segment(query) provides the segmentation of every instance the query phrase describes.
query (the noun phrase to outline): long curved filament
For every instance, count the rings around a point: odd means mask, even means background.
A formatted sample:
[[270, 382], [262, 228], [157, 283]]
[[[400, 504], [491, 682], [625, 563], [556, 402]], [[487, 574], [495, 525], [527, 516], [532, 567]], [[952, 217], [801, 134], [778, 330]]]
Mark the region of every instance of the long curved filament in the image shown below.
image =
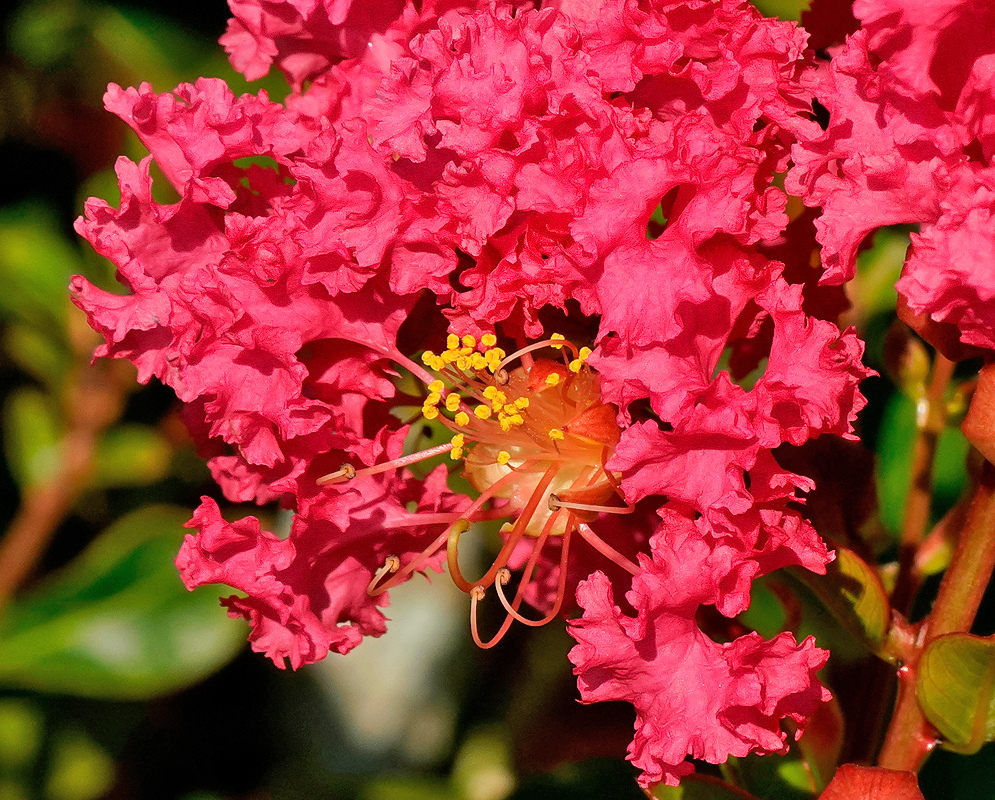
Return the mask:
[[639, 567], [594, 533], [586, 523], [581, 523], [577, 525], [577, 532], [596, 550], [607, 558], [633, 575], [638, 575], [641, 571]]
[[[449, 535], [447, 546], [447, 556], [450, 575], [455, 584], [463, 591], [470, 594], [474, 586], [489, 586], [493, 581], [498, 570], [504, 567], [514, 548], [524, 535], [528, 525], [550, 483], [556, 475], [561, 465], [557, 461], [546, 470], [515, 523], [512, 531], [491, 567], [484, 576], [472, 583], [464, 579], [458, 563], [458, 541], [461, 534], [454, 531]], [[512, 472], [494, 484], [495, 487], [516, 473]], [[488, 491], [493, 490], [493, 486]]]
[[549, 623], [558, 616], [564, 600], [566, 589], [567, 569], [571, 531], [571, 521], [569, 521], [562, 539], [556, 599], [553, 606], [546, 616], [539, 620], [531, 620], [521, 615], [518, 610], [524, 596], [524, 591], [530, 580], [541, 546], [537, 544], [524, 572], [513, 602], [509, 603], [503, 591], [503, 581], [495, 581], [495, 589], [509, 616], [530, 627], [539, 627]]
[[419, 569], [455, 534], [456, 538], [468, 529], [476, 514], [485, 503], [510, 483], [516, 475], [514, 469], [493, 484], [477, 498], [471, 506], [454, 519], [450, 516], [446, 521], [450, 526], [441, 534], [418, 556], [402, 568], [393, 570], [393, 576], [381, 585], [376, 577], [367, 588], [368, 595], [375, 596], [396, 586], [402, 582], [413, 572]]

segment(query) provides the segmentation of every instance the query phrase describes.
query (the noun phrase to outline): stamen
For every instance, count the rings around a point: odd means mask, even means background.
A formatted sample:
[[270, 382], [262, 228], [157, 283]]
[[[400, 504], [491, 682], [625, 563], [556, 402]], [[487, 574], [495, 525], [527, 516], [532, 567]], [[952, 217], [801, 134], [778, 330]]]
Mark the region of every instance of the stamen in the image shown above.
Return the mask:
[[[516, 521], [512, 530], [491, 567], [484, 576], [471, 584], [463, 576], [458, 563], [458, 538], [465, 531], [455, 532], [449, 535], [447, 543], [447, 559], [451, 578], [462, 591], [469, 593], [474, 586], [490, 586], [498, 570], [505, 566], [514, 548], [526, 532], [528, 525], [549, 485], [555, 477], [560, 466], [558, 462], [546, 470]], [[492, 486], [492, 490], [515, 475], [517, 470], [513, 470]]]
[[358, 470], [351, 464], [343, 464], [341, 468], [335, 472], [323, 476], [317, 479], [316, 483], [323, 486], [341, 483], [351, 480], [359, 476], [368, 476], [404, 467], [448, 452], [454, 448], [454, 444], [450, 442], [376, 465]]
[[570, 502], [564, 501], [554, 494], [549, 494], [548, 505], [549, 509], [554, 511], [560, 508], [573, 510], [623, 515], [632, 514], [635, 510], [635, 506], [629, 505], [624, 507]]
[[493, 370], [494, 378], [498, 383], [506, 384], [509, 378], [507, 370], [505, 368], [508, 364], [532, 352], [549, 347], [562, 348], [564, 345], [577, 352], [573, 345], [562, 337], [559, 337], [555, 336], [520, 349], [507, 356], [497, 364], [496, 368]]
[[367, 588], [367, 593], [371, 595], [376, 593], [377, 586], [382, 579], [387, 575], [396, 572], [400, 567], [400, 560], [396, 555], [391, 555], [386, 558], [384, 565], [376, 572]]
[[337, 471], [330, 473], [318, 478], [315, 482], [319, 485], [328, 485], [341, 482], [348, 480], [352, 480], [356, 475], [357, 471], [353, 465], [349, 463], [344, 463]]
[[593, 532], [588, 525], [584, 523], [580, 523], [576, 527], [577, 532], [593, 547], [600, 553], [634, 576], [640, 573], [640, 568], [630, 560], [616, 550]]
[[486, 642], [482, 641], [479, 635], [477, 621], [477, 603], [482, 600], [486, 592], [484, 588], [476, 585], [470, 593], [471, 600], [470, 613], [470, 625], [472, 638], [477, 646], [482, 649], [490, 649], [495, 645], [503, 638], [513, 621], [512, 616], [507, 616], [504, 622], [494, 637]]

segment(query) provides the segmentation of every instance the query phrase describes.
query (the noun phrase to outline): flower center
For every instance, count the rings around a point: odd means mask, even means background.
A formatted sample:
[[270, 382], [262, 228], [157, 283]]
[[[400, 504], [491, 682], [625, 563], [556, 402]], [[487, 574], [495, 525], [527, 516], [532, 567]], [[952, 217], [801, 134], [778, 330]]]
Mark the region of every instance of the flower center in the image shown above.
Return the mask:
[[[427, 352], [422, 360], [446, 379], [431, 383], [422, 414], [431, 419], [442, 417], [453, 431], [451, 458], [464, 460], [464, 475], [476, 490], [507, 501], [503, 508], [518, 515], [526, 508], [551, 466], [556, 469], [545, 488], [547, 499], [527, 518], [523, 534], [537, 538], [555, 516], [547, 535], [564, 535], [569, 515], [556, 513], [562, 507], [603, 505], [617, 493], [617, 479], [603, 468], [620, 437], [615, 408], [601, 401], [598, 376], [584, 363], [591, 351], [585, 347], [578, 351], [555, 336], [526, 350], [550, 348], [570, 353], [560, 362], [548, 359], [532, 359], [529, 352], [521, 351], [508, 358], [500, 348], [490, 347], [482, 353], [474, 349], [474, 337], [450, 338], [450, 348], [439, 356]], [[574, 509], [580, 519], [591, 520], [597, 513], [584, 507]], [[522, 356], [529, 361], [508, 373], [505, 365]], [[443, 400], [447, 380], [451, 387]], [[439, 414], [443, 408], [454, 416]]]
[[[605, 468], [621, 435], [616, 419], [618, 409], [601, 401], [599, 376], [585, 363], [592, 350], [575, 346], [557, 334], [508, 355], [496, 345], [496, 337], [487, 333], [478, 343], [475, 337], [450, 335], [443, 353], [424, 352], [421, 362], [435, 373], [429, 379], [421, 415], [444, 424], [453, 434], [449, 443], [360, 470], [348, 464], [318, 481], [328, 485], [400, 467], [447, 452], [452, 460], [464, 460], [463, 475], [480, 495], [460, 514], [414, 515], [399, 525], [446, 524], [446, 529], [421, 554], [404, 566], [396, 556], [390, 556], [369, 585], [370, 594], [378, 594], [399, 584], [445, 546], [450, 574], [456, 585], [471, 596], [471, 629], [478, 646], [491, 647], [502, 637], [513, 619], [528, 625], [545, 624], [558, 614], [563, 601], [571, 535], [575, 532], [604, 555], [635, 574], [638, 568], [597, 536], [587, 525], [601, 513], [627, 514], [634, 509], [622, 504], [619, 477]], [[558, 589], [552, 610], [542, 620], [529, 620], [518, 611], [544, 545], [551, 535], [561, 539]], [[458, 542], [476, 520], [509, 519], [502, 529], [503, 545], [487, 572], [474, 582], [463, 578], [458, 559]], [[476, 631], [476, 604], [492, 585], [509, 615], [496, 636], [484, 643]], [[535, 540], [512, 601], [503, 592], [512, 575], [506, 565], [517, 545], [525, 538]], [[551, 351], [560, 358], [533, 358], [536, 351]]]

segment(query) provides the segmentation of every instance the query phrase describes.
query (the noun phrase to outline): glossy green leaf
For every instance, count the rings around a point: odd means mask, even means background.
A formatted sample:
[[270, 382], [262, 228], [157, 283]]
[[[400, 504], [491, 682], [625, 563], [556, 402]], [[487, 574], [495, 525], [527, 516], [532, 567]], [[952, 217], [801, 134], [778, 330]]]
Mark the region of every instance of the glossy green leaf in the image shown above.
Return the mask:
[[126, 699], [159, 696], [200, 680], [230, 660], [245, 642], [246, 628], [228, 618], [218, 606], [217, 589], [186, 591], [172, 563], [185, 531], [182, 526], [189, 515], [186, 510], [156, 505], [132, 513], [104, 532], [77, 559], [34, 591], [10, 605], [0, 626], [0, 683], [11, 686], [87, 696]]
[[962, 633], [953, 633], [939, 637], [929, 644], [920, 659], [916, 682], [916, 695], [925, 716], [937, 729], [945, 739], [947, 748], [963, 753], [975, 753], [986, 742], [995, 740], [995, 639], [978, 637]]
[[124, 424], [111, 429], [103, 438], [98, 446], [95, 458], [96, 472], [93, 484], [99, 487], [148, 485], [162, 479], [168, 473], [172, 451], [168, 441], [153, 428], [135, 424]]
[[709, 776], [691, 775], [682, 779], [679, 786], [657, 786], [651, 792], [651, 796], [661, 800], [756, 800], [754, 796]]
[[821, 576], [802, 569], [792, 569], [791, 574], [811, 590], [827, 610], [831, 612], [844, 628], [861, 641], [873, 652], [877, 653], [885, 643], [890, 623], [890, 606], [886, 593], [874, 568], [852, 551], [841, 547], [835, 549], [836, 559], [828, 565], [826, 575]]
[[57, 474], [60, 467], [59, 444], [61, 433], [58, 411], [50, 397], [33, 388], [23, 387], [10, 395], [3, 410], [4, 439], [8, 464], [15, 479], [21, 487], [33, 486], [51, 479]]

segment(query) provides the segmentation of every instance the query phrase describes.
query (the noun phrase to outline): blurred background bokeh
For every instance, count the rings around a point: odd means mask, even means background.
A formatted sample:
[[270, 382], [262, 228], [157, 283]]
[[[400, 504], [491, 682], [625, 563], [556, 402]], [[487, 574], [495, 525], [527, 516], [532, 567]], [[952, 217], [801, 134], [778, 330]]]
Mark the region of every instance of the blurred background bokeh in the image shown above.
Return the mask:
[[[278, 100], [288, 91], [278, 74], [249, 86], [230, 67], [217, 41], [229, 14], [223, 0], [197, 2], [30, 0], [1, 12], [5, 39], [0, 76], [0, 431], [0, 657], [0, 800], [95, 800], [99, 798], [356, 798], [367, 800], [639, 799], [633, 771], [624, 760], [634, 714], [625, 703], [581, 707], [565, 653], [573, 643], [560, 624], [532, 630], [517, 627], [491, 652], [474, 649], [467, 634], [467, 602], [446, 580], [416, 580], [392, 592], [390, 634], [295, 673], [282, 671], [247, 648], [245, 624], [226, 618], [213, 588], [187, 593], [172, 564], [187, 520], [203, 493], [224, 501], [186, 436], [172, 392], [155, 383], [140, 387], [130, 364], [89, 361], [97, 339], [68, 298], [68, 278], [76, 272], [115, 292], [113, 268], [76, 237], [71, 226], [89, 195], [119, 202], [112, 163], [122, 153], [137, 161], [146, 151], [122, 122], [101, 108], [105, 86], [149, 81], [160, 92], [203, 75], [225, 78], [237, 93], [265, 88]], [[884, 455], [877, 467], [885, 541], [900, 528], [915, 406], [892, 382], [871, 383], [872, 412], [863, 419], [868, 444]], [[870, 358], [883, 372], [881, 346], [894, 314], [893, 284], [908, 242], [908, 231], [883, 231], [862, 259], [861, 298], [852, 318], [871, 341]], [[937, 797], [975, 798], [995, 760], [989, 745], [967, 769], [963, 759], [930, 765]], [[737, 765], [772, 797], [805, 798], [792, 759]], [[953, 504], [964, 484], [962, 437], [952, 435], [940, 446], [940, 503]], [[747, 625], [775, 630], [784, 616], [761, 584]], [[797, 0], [757, 3], [767, 12], [797, 19], [804, 2]], [[257, 512], [272, 531], [288, 530], [285, 512], [265, 508]], [[833, 632], [814, 621], [812, 630], [831, 641]], [[169, 201], [165, 179], [157, 181], [160, 201]]]

